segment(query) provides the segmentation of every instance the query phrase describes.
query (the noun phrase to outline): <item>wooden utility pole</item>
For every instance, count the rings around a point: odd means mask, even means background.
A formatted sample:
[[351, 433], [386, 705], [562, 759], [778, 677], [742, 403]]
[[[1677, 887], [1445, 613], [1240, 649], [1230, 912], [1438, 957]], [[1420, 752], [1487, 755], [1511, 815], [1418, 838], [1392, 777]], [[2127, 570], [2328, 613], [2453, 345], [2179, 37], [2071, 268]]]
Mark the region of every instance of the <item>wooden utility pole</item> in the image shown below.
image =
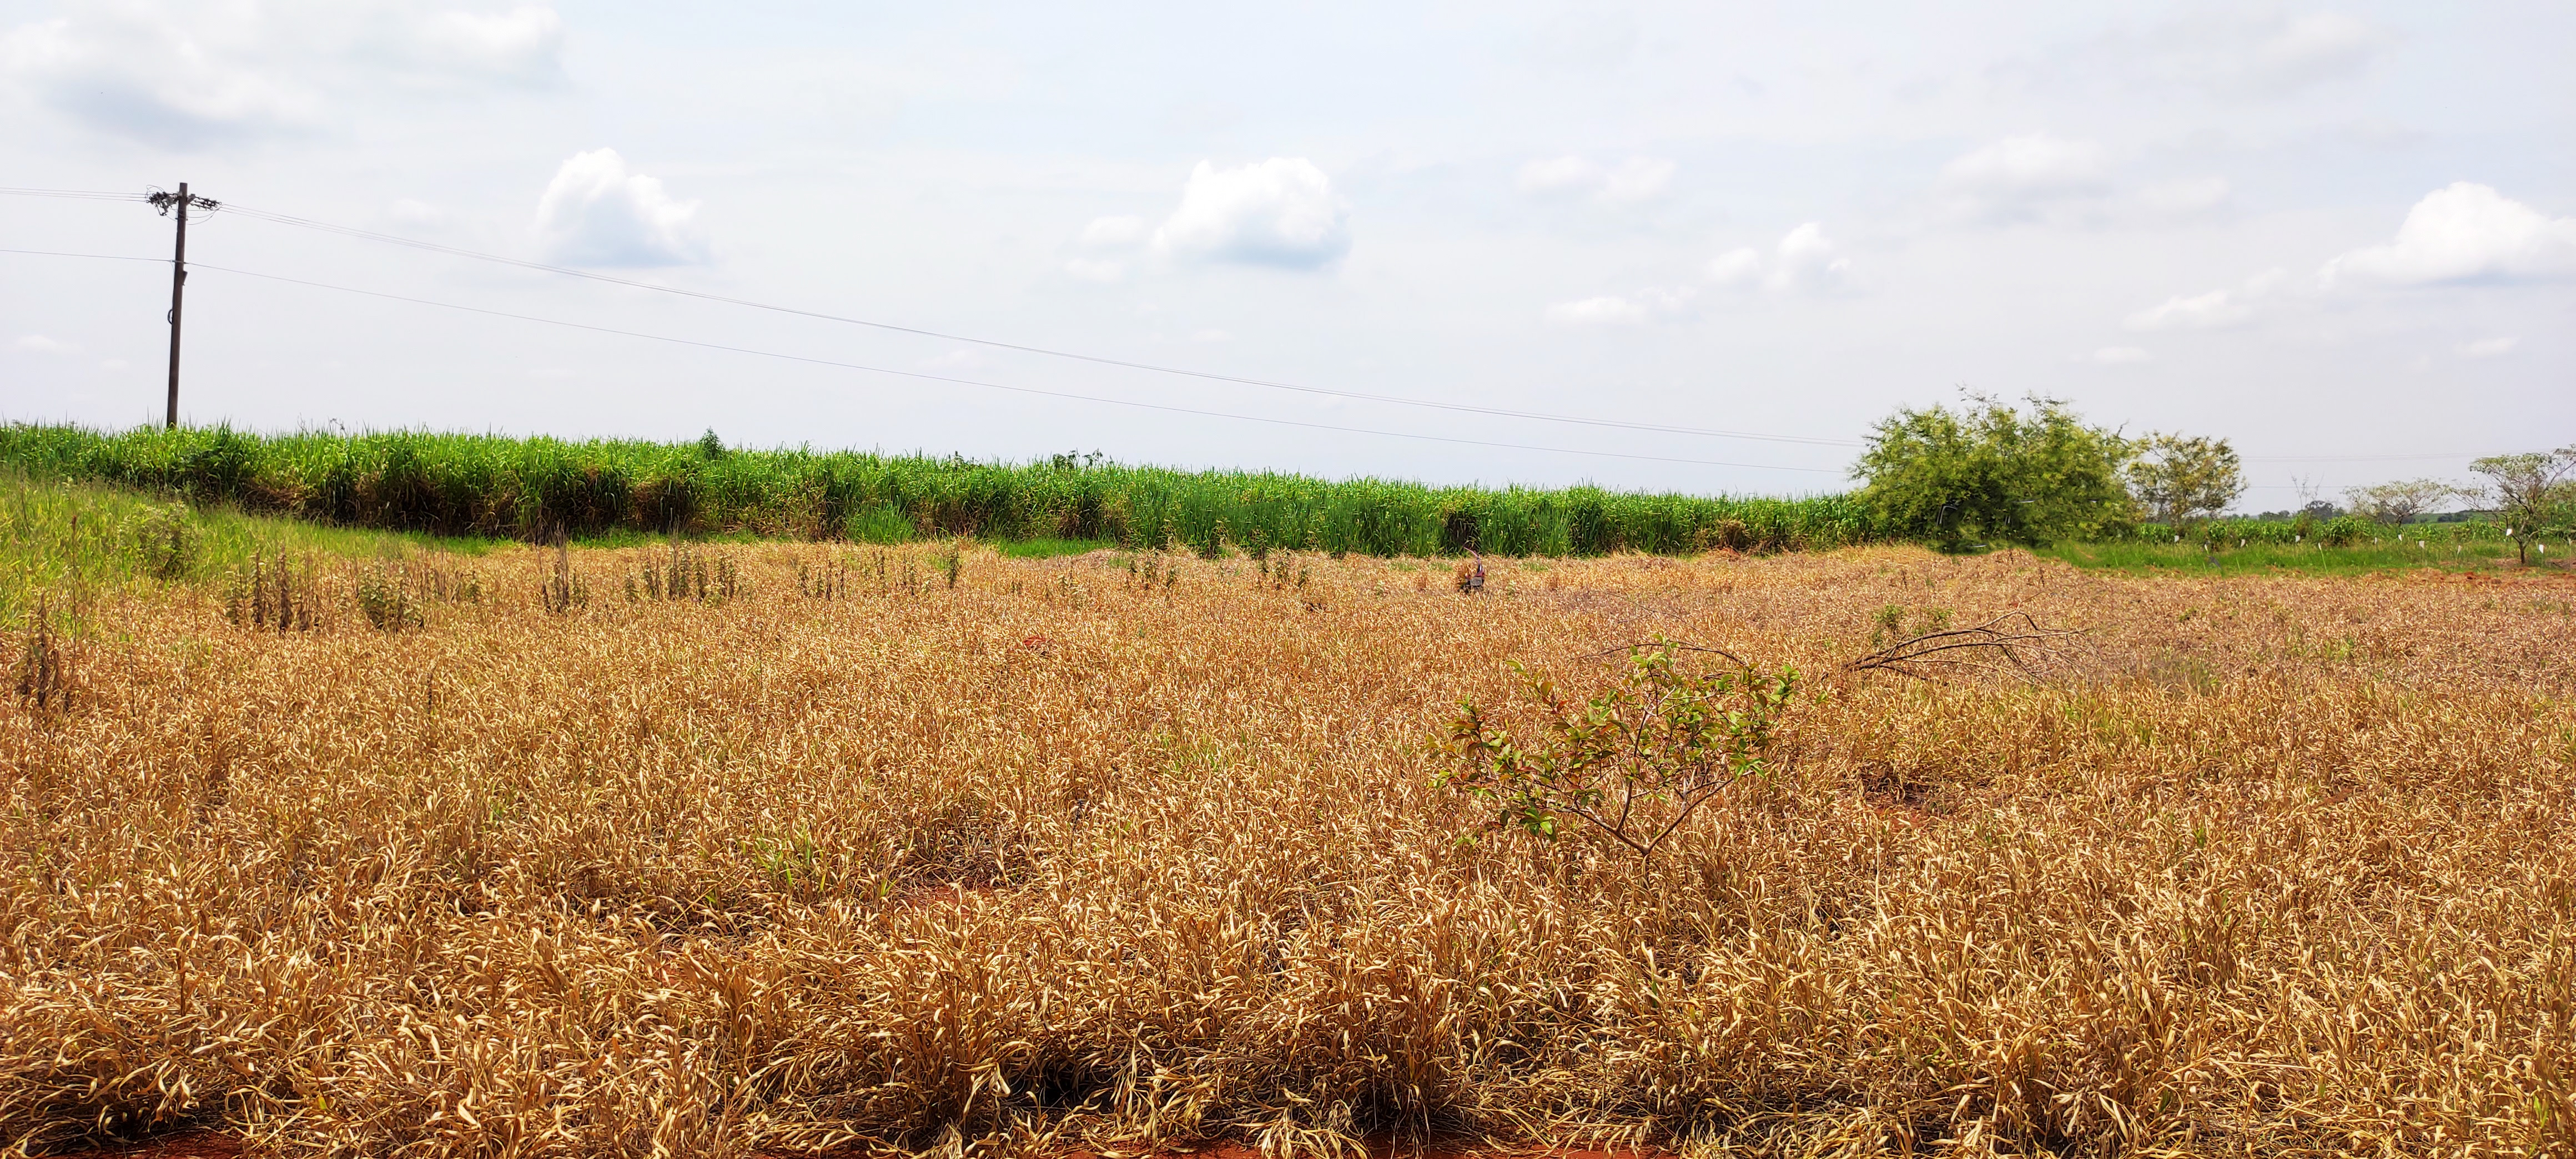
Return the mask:
[[174, 430], [178, 420], [183, 294], [186, 275], [185, 260], [186, 231], [191, 206], [212, 210], [219, 206], [214, 200], [190, 196], [187, 183], [181, 182], [176, 193], [156, 192], [148, 200], [166, 215], [176, 208], [176, 240], [174, 252], [172, 297], [167, 319], [170, 327], [166, 427]]

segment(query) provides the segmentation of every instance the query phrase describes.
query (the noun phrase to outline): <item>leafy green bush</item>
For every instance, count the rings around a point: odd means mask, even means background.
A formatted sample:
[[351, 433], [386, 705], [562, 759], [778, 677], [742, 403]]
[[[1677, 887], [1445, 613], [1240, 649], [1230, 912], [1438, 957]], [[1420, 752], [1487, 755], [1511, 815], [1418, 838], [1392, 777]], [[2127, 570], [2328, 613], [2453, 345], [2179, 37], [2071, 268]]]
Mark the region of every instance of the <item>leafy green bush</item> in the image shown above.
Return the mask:
[[2059, 400], [2032, 397], [2029, 416], [1990, 398], [1973, 398], [1974, 405], [1955, 412], [1944, 406], [1901, 410], [1875, 427], [1855, 473], [1866, 482], [1861, 498], [1882, 527], [1891, 534], [1927, 540], [1953, 551], [1992, 542], [2043, 544], [2062, 538], [2094, 539], [2121, 533], [2133, 523], [2134, 504], [2121, 476], [2132, 446], [2114, 432], [2085, 425]]
[[405, 575], [391, 565], [380, 563], [361, 572], [356, 580], [355, 597], [358, 607], [375, 631], [398, 632], [422, 627], [425, 623], [424, 611], [411, 591]]
[[2314, 540], [2325, 547], [2347, 547], [2375, 538], [2377, 526], [2369, 519], [2347, 514], [2328, 519], [2318, 526]]
[[2136, 502], [2160, 522], [2186, 528], [2224, 511], [2244, 492], [2240, 459], [2225, 439], [2157, 434], [2127, 444], [2133, 456], [2125, 465], [2125, 476]]
[[2576, 526], [2576, 469], [2576, 444], [2549, 452], [2512, 454], [2474, 459], [2470, 469], [2490, 479], [2484, 493], [2495, 505], [2496, 514], [2513, 533], [2519, 561], [2528, 563], [2531, 544], [2536, 537], [2566, 533]]
[[193, 571], [203, 547], [204, 532], [191, 518], [186, 506], [174, 504], [165, 506], [146, 506], [128, 521], [127, 529], [143, 573], [164, 581], [186, 578]]
[[1553, 843], [1575, 825], [1644, 860], [1652, 857], [1702, 804], [1741, 780], [1769, 772], [1774, 728], [1789, 706], [1798, 673], [1788, 666], [1766, 673], [1741, 664], [1693, 674], [1676, 663], [1678, 654], [1693, 650], [1661, 638], [1630, 651], [1628, 670], [1618, 684], [1578, 706], [1569, 705], [1551, 682], [1520, 669], [1546, 719], [1535, 735], [1527, 738], [1494, 722], [1474, 701], [1462, 703], [1448, 735], [1460, 765], [1439, 775], [1437, 782], [1494, 806], [1493, 828], [1518, 830]]

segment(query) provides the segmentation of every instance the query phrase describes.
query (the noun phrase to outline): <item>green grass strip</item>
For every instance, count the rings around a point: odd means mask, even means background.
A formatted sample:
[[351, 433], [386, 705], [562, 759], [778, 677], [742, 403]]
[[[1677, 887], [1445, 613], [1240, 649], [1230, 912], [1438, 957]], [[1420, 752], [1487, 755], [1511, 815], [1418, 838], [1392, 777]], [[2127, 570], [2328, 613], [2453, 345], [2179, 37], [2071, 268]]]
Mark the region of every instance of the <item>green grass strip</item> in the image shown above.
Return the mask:
[[116, 486], [67, 478], [34, 476], [16, 466], [0, 465], [0, 626], [18, 627], [39, 596], [64, 609], [157, 583], [199, 583], [219, 581], [259, 557], [333, 556], [364, 559], [398, 558], [425, 551], [478, 554], [491, 548], [493, 541], [331, 527], [154, 497]]
[[2420, 547], [2411, 540], [2402, 546], [2392, 540], [2336, 547], [2313, 544], [2255, 544], [2211, 550], [2198, 543], [2150, 543], [2128, 542], [2063, 544], [2037, 549], [2036, 554], [2085, 568], [2146, 576], [2230, 576], [2272, 574], [2349, 575], [2430, 568], [2448, 572], [2491, 571], [2513, 565], [2512, 546], [2492, 541], [2434, 541]]

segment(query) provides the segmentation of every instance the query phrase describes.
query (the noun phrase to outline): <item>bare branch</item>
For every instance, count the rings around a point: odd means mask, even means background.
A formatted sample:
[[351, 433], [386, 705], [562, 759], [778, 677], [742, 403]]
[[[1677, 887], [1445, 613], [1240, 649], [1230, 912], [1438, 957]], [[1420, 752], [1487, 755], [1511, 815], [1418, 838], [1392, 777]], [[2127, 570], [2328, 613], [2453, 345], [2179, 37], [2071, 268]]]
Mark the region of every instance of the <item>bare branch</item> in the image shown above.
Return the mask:
[[2026, 613], [2012, 612], [1973, 627], [1936, 631], [1914, 636], [1855, 659], [1844, 666], [1847, 671], [1883, 670], [1922, 680], [1937, 681], [1944, 667], [2008, 668], [2035, 682], [2040, 675], [2038, 663], [2053, 659], [2059, 646], [2082, 635], [2079, 630], [2043, 627]]
[[1649, 855], [1657, 849], [1694, 813], [1697, 808], [1724, 787], [1726, 783], [1713, 783], [1704, 786], [1684, 796], [1680, 807], [1671, 819], [1642, 850], [1642, 854]]

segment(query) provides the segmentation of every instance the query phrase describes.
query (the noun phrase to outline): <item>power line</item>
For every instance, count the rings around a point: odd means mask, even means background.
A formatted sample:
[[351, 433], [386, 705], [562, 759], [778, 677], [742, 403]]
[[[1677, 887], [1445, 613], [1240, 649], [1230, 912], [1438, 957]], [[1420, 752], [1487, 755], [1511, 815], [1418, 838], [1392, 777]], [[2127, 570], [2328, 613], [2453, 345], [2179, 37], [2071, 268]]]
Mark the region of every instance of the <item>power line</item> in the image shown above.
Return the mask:
[[[1537, 421], [1550, 421], [1609, 428], [1811, 445], [1854, 447], [1864, 445], [1856, 440], [1760, 434], [1514, 410], [1313, 387], [1122, 360], [816, 312], [523, 260], [227, 203], [225, 209], [262, 220], [334, 234], [561, 275], [829, 321], [1093, 363], [1294, 392]], [[145, 200], [144, 196], [82, 191], [0, 188], [0, 194]]]
[[[339, 235], [550, 273], [803, 317], [1039, 355], [1262, 388], [1490, 416], [1685, 435], [1855, 448], [1866, 444], [1859, 440], [1746, 432], [1528, 411], [1309, 386], [1107, 357], [806, 310], [492, 254], [231, 204], [227, 209], [266, 221]], [[2338, 462], [2424, 460], [2473, 457], [2473, 453], [2414, 453], [2406, 454], [2341, 456], [2249, 456], [2248, 462]]]
[[2335, 462], [2422, 460], [2470, 458], [2483, 457], [2477, 452], [2460, 452], [2456, 453], [2413, 453], [2334, 456], [2330, 455], [2246, 457], [2245, 461], [2268, 463]]
[[0, 187], [0, 195], [26, 196], [84, 200], [135, 201], [149, 200], [149, 194], [143, 194], [107, 191], [38, 189], [32, 188]]
[[[463, 305], [195, 262], [193, 268], [415, 304], [609, 334], [825, 366], [1057, 398], [1323, 430], [1501, 448], [1711, 466], [1839, 474], [1833, 469], [1727, 462], [1520, 444], [1322, 424], [1024, 387], [727, 345]], [[159, 263], [167, 259], [1, 247], [0, 253]]]
[[143, 257], [127, 255], [113, 255], [60, 251], [8, 248], [0, 248], [0, 253], [109, 260], [158, 263], [167, 262], [166, 258]]
[[1513, 443], [1325, 424], [1050, 390], [804, 356], [522, 314], [363, 289], [197, 262], [192, 268], [452, 310], [700, 348], [852, 370], [1032, 395], [1337, 432], [1431, 441], [1485, 447], [1721, 467], [1840, 474], [1838, 469], [1730, 462]]
[[[1290, 391], [1508, 417], [1671, 433], [1743, 438], [1829, 446], [1862, 446], [1860, 441], [1755, 434], [1514, 411], [1286, 384], [1129, 362], [813, 312], [476, 252], [440, 244], [287, 216], [225, 202], [224, 210], [283, 224], [608, 283], [819, 319], [1104, 364]], [[877, 372], [1083, 400], [1342, 431], [1500, 447], [1707, 465], [1803, 471], [1821, 470], [1519, 445], [1314, 424], [1047, 391], [815, 359], [605, 328], [225, 268], [230, 273], [522, 320]], [[2353, 455], [2247, 456], [2249, 463], [2358, 462], [2477, 458], [2478, 452]], [[83, 196], [132, 201], [149, 200], [147, 195], [0, 188], [0, 194]], [[165, 259], [24, 249], [0, 248], [0, 253], [158, 262]], [[2258, 485], [2285, 490], [2289, 485]]]
[[229, 210], [262, 220], [338, 235], [555, 274], [797, 316], [1018, 352], [1240, 385], [1389, 404], [1530, 420], [1686, 435], [1829, 446], [1861, 446], [1857, 440], [1756, 433], [1529, 411], [1326, 388], [1127, 360], [796, 308], [497, 255], [231, 204]]

